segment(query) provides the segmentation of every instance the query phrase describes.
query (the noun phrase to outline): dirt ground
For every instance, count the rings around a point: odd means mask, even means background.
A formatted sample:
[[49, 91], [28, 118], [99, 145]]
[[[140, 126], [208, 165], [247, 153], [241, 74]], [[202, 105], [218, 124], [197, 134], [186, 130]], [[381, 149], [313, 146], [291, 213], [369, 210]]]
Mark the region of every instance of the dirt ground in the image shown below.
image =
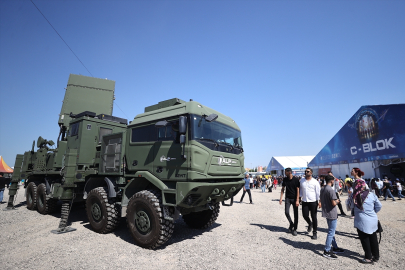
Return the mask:
[[[329, 260], [322, 257], [326, 236], [326, 221], [318, 211], [318, 240], [311, 240], [311, 234], [306, 233], [307, 224], [299, 213], [298, 237], [287, 233], [288, 222], [284, 214], [284, 205], [279, 205], [280, 187], [270, 193], [263, 193], [258, 189], [252, 190], [254, 205], [249, 204], [245, 196], [245, 203], [239, 203], [240, 193], [236, 196], [233, 207], [222, 207], [216, 223], [209, 230], [196, 230], [188, 228], [181, 218], [176, 221], [174, 234], [167, 244], [156, 250], [146, 250], [135, 245], [126, 226], [125, 217], [114, 232], [103, 235], [94, 232], [89, 225], [84, 208], [81, 204], [73, 206], [69, 221], [76, 231], [59, 235], [52, 234], [50, 231], [57, 228], [61, 212], [51, 215], [43, 215], [27, 209], [25, 203], [24, 190], [21, 186], [16, 202], [16, 211], [0, 211], [0, 253], [1, 269], [158, 269], [283, 269], [294, 268], [317, 269], [403, 269], [405, 254], [404, 248], [405, 230], [405, 200], [393, 202], [390, 200], [382, 202], [383, 208], [378, 214], [384, 229], [380, 246], [380, 261], [372, 266], [363, 265], [358, 262], [364, 255], [356, 230], [353, 226], [353, 219], [339, 216], [336, 236], [337, 244], [346, 251], [336, 260]], [[6, 188], [4, 201], [8, 201], [8, 192]], [[0, 208], [6, 208], [5, 202]], [[342, 200], [348, 198], [343, 194]]]

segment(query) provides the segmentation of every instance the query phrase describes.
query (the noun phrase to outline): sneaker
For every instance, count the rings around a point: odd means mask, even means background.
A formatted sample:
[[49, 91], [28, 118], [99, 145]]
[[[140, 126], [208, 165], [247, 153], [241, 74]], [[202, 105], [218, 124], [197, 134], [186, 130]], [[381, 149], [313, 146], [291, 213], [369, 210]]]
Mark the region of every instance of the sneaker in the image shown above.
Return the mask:
[[323, 257], [330, 259], [333, 259], [334, 260], [338, 258], [332, 251], [326, 252], [328, 251], [324, 250]]
[[292, 233], [293, 236], [297, 236], [297, 231], [295, 230], [293, 230]]
[[374, 264], [374, 261], [373, 260], [369, 260], [364, 258], [365, 259], [360, 260], [360, 263], [367, 264]]
[[309, 234], [312, 230], [312, 225], [311, 223], [308, 227], [307, 231]]
[[312, 237], [310, 238], [313, 240], [317, 240], [317, 234], [318, 233], [314, 232]]
[[399, 200], [403, 200], [400, 198], [396, 199]]
[[339, 254], [340, 254], [344, 253], [344, 249], [338, 248], [334, 248], [332, 249], [334, 253]]

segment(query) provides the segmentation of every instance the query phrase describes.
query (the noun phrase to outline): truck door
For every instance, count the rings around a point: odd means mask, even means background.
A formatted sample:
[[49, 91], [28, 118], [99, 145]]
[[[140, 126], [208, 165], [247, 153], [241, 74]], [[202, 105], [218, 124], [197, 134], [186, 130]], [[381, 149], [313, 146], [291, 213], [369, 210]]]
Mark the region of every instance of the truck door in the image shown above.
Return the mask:
[[169, 122], [166, 126], [158, 128], [158, 140], [155, 144], [154, 149], [154, 154], [155, 158], [154, 163], [154, 171], [153, 173], [161, 179], [174, 180], [179, 180], [187, 178], [187, 160], [182, 158], [182, 146], [179, 140], [178, 123], [178, 119]]

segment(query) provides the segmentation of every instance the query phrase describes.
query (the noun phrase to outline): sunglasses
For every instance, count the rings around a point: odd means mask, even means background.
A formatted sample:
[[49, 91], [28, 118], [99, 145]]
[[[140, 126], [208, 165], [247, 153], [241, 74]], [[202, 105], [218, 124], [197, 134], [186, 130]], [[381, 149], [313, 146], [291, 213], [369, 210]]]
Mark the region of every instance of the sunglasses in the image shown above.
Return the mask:
[[311, 172], [308, 170], [306, 171], [304, 172], [306, 173]]

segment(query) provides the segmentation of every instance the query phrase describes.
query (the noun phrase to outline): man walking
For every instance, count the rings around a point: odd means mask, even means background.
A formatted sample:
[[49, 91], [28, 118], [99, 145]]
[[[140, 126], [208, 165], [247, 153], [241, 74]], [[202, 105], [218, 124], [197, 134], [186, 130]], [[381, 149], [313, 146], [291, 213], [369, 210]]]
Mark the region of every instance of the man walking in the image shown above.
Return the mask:
[[323, 256], [329, 259], [336, 259], [337, 257], [333, 252], [339, 253], [343, 253], [344, 251], [338, 247], [335, 238], [335, 233], [337, 225], [337, 211], [336, 206], [341, 201], [337, 198], [335, 190], [332, 188], [334, 185], [335, 179], [332, 175], [328, 175], [325, 177], [326, 185], [320, 190], [320, 197], [322, 208], [322, 217], [326, 218], [328, 226], [328, 232], [325, 245]]
[[245, 175], [245, 184], [243, 188], [243, 192], [242, 196], [240, 200], [240, 202], [241, 204], [246, 193], [247, 192], [249, 196], [250, 202], [250, 204], [253, 204], [251, 195], [250, 186], [250, 180], [249, 175], [247, 172]]
[[3, 200], [3, 196], [6, 184], [8, 185], [9, 184], [5, 182], [8, 180], [10, 180], [3, 177], [4, 174], [1, 171], [0, 174], [0, 204], [1, 204]]
[[405, 197], [402, 195], [402, 186], [398, 178], [396, 179], [396, 183], [398, 194], [398, 200], [400, 200]]
[[[283, 179], [281, 192], [279, 204], [282, 205], [282, 201], [284, 190], [286, 190], [285, 197], [285, 214], [290, 224], [288, 230], [289, 234], [291, 231], [294, 236], [297, 236], [298, 216], [299, 197], [299, 193], [300, 183], [298, 178], [292, 175], [292, 171], [291, 168], [286, 168], [285, 173], [286, 177]], [[294, 224], [292, 221], [289, 213], [291, 204], [293, 206], [294, 216]]]
[[389, 197], [392, 198], [393, 201], [395, 201], [395, 199], [391, 192], [392, 187], [389, 181], [387, 180], [389, 179], [385, 179], [383, 182], [383, 192], [385, 192], [384, 195], [384, 201], [386, 201], [388, 196]]
[[261, 179], [261, 188], [262, 192], [265, 192], [266, 190], [266, 183], [267, 179], [263, 176]]
[[[300, 196], [300, 200], [302, 200], [302, 213], [304, 218], [308, 224], [308, 233], [313, 230], [313, 235], [310, 239], [317, 240], [317, 207], [321, 208], [321, 202], [319, 201], [320, 193], [320, 186], [317, 180], [312, 177], [313, 172], [311, 168], [306, 168], [305, 173], [305, 178], [300, 179], [300, 190], [299, 188]], [[311, 214], [311, 219], [309, 218], [309, 214]]]
[[[339, 201], [338, 205], [341, 215], [342, 216], [346, 216], [346, 215], [343, 209], [342, 205], [340, 201], [339, 194], [340, 188], [339, 183], [339, 179], [335, 178], [331, 171], [330, 172], [329, 170], [328, 175], [333, 177], [334, 179], [334, 185], [333, 183], [334, 190], [336, 194], [336, 196]], [[325, 180], [326, 182], [326, 177]]]

